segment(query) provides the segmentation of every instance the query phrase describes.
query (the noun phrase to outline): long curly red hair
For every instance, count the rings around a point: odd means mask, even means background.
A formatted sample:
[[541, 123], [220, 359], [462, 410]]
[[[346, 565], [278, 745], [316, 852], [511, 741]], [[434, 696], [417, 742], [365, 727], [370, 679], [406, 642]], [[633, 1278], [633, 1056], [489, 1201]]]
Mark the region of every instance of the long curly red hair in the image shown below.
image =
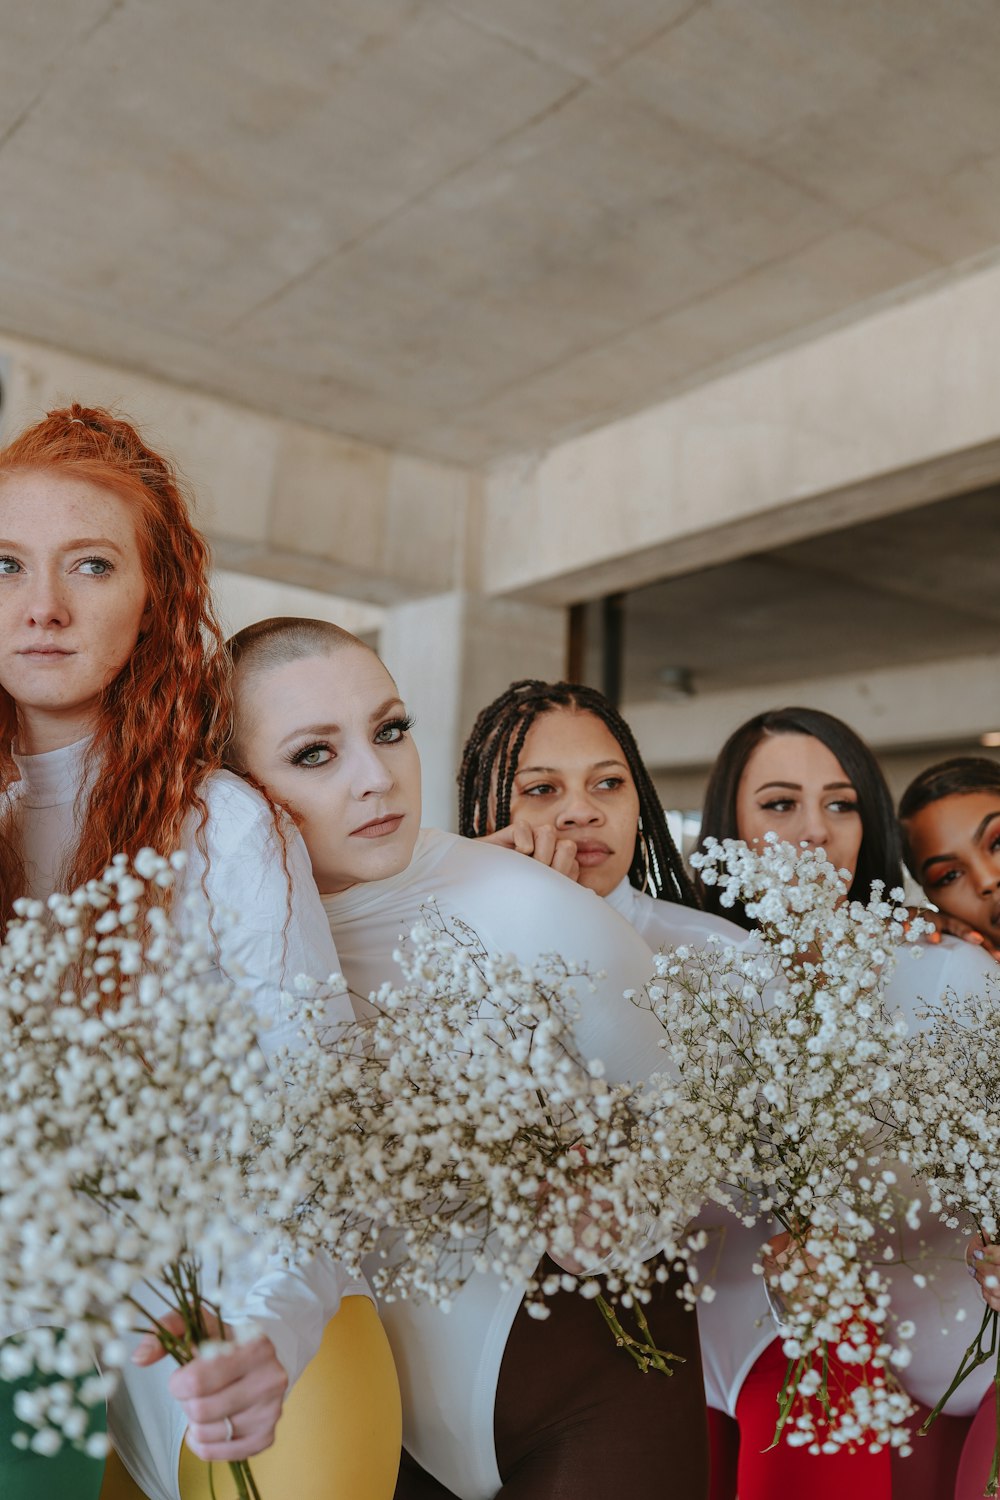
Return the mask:
[[[79, 809], [81, 837], [65, 872], [69, 888], [100, 875], [116, 852], [134, 853], [147, 846], [167, 855], [179, 846], [182, 826], [193, 810], [202, 830], [206, 811], [199, 789], [208, 774], [220, 767], [231, 722], [230, 672], [208, 585], [209, 549], [191, 521], [184, 489], [171, 463], [145, 444], [132, 424], [107, 410], [76, 405], [52, 412], [0, 449], [0, 484], [25, 471], [63, 475], [91, 482], [127, 501], [134, 519], [148, 595], [148, 617], [133, 653], [102, 693], [90, 756], [95, 778], [85, 804]], [[23, 892], [24, 869], [8, 808], [0, 834], [0, 928], [9, 920], [14, 899]], [[6, 794], [18, 775], [11, 751], [17, 734], [17, 705], [0, 687], [0, 793]]]

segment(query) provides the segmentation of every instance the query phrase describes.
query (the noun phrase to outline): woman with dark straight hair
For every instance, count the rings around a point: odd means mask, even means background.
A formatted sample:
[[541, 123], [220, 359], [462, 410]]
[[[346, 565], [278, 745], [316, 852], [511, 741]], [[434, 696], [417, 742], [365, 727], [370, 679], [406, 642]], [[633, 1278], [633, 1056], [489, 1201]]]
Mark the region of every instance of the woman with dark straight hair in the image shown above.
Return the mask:
[[[709, 1397], [713, 1500], [769, 1500], [780, 1494], [838, 1498], [850, 1488], [857, 1500], [906, 1495], [906, 1500], [946, 1500], [956, 1494], [956, 1475], [972, 1417], [990, 1384], [988, 1372], [971, 1378], [952, 1399], [912, 1457], [844, 1451], [816, 1455], [783, 1443], [769, 1451], [786, 1363], [778, 1337], [761, 1316], [761, 1280], [752, 1273], [762, 1234], [735, 1229], [724, 1242], [716, 1283], [718, 1296], [699, 1316]], [[901, 841], [888, 786], [872, 751], [847, 724], [819, 710], [795, 707], [759, 714], [732, 733], [710, 774], [700, 838], [737, 838], [753, 846], [771, 832], [795, 847], [821, 848], [848, 880], [848, 898], [867, 901], [877, 880], [888, 892], [902, 886]], [[885, 1268], [892, 1285], [892, 1317], [914, 1320], [916, 1330], [902, 1384], [926, 1416], [951, 1377], [968, 1341], [963, 1322], [969, 1302], [961, 1236], [944, 1224], [924, 1223], [918, 1241], [899, 1225], [899, 1261]], [[971, 994], [987, 982], [989, 960], [975, 946], [934, 933], [930, 944], [907, 945], [898, 951], [884, 991], [887, 1011], [901, 1011], [911, 1028], [920, 1026], [920, 1009], [947, 991]], [[739, 907], [722, 907], [717, 887], [702, 887], [706, 906], [721, 910], [748, 929], [753, 925]], [[847, 1392], [860, 1378], [830, 1354], [831, 1376]], [[935, 1293], [920, 1291], [907, 1260], [918, 1258]]]
[[[873, 880], [882, 880], [887, 890], [903, 884], [901, 839], [888, 786], [876, 758], [862, 739], [844, 722], [818, 709], [790, 707], [761, 713], [742, 724], [726, 741], [709, 776], [704, 798], [701, 837], [711, 835], [720, 840], [747, 836], [741, 830], [741, 786], [746, 797], [754, 796], [742, 785], [748, 765], [764, 741], [775, 736], [805, 736], [826, 748], [843, 773], [826, 788], [821, 811], [804, 807], [801, 786], [761, 783], [757, 806], [774, 830], [790, 842], [809, 841], [812, 831], [823, 831], [831, 841], [824, 846], [835, 864], [844, 842], [838, 835], [856, 829], [860, 835], [849, 893], [850, 899], [867, 900]], [[748, 929], [753, 926], [740, 906], [722, 908], [719, 889], [696, 881], [704, 909], [721, 913]]]

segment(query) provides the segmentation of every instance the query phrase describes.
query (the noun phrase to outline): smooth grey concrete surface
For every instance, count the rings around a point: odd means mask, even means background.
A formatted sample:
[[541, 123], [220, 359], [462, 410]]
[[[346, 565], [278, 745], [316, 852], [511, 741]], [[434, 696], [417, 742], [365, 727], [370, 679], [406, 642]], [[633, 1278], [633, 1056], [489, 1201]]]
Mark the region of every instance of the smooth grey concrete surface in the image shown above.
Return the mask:
[[32, 6], [6, 0], [0, 21], [0, 328], [379, 446], [476, 465], [509, 453], [539, 449], [648, 406], [730, 367], [956, 271], [1000, 244], [1000, 34], [995, 7], [977, 0], [913, 0], [877, 5], [842, 0], [351, 0], [48, 0]]
[[[33, 7], [0, 0], [0, 348], [6, 433], [61, 400], [119, 401], [185, 468], [220, 568], [263, 580], [251, 595], [265, 611], [283, 589], [317, 589], [385, 632], [422, 716], [432, 804], [443, 820], [456, 746], [478, 702], [523, 672], [559, 675], [568, 604], [649, 585], [628, 607], [628, 685], [654, 760], [665, 766], [704, 760], [727, 721], [793, 690], [855, 718], [881, 746], [939, 742], [992, 727], [1000, 542], [1000, 17], [981, 0], [395, 0], [49, 0]], [[674, 705], [656, 696], [663, 671], [691, 669], [697, 697]]]

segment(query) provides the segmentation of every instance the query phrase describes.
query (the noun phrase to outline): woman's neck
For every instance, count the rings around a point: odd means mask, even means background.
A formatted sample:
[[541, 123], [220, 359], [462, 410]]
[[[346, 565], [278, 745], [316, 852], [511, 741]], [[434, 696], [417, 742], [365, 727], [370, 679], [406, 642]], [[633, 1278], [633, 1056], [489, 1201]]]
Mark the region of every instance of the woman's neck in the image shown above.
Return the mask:
[[35, 709], [27, 710], [19, 708], [17, 718], [17, 737], [14, 749], [21, 755], [37, 755], [64, 748], [90, 736], [95, 729], [94, 716], [77, 712], [65, 713], [55, 710], [50, 712]]

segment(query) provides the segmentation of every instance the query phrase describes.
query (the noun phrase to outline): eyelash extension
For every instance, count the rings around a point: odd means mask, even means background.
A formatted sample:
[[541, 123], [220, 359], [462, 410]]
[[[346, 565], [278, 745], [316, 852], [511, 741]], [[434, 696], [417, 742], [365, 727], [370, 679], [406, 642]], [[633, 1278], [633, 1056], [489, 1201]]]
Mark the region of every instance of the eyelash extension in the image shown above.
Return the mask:
[[[286, 756], [287, 763], [294, 765], [301, 765], [307, 755], [318, 749], [330, 751], [331, 747], [325, 742], [312, 742]], [[414, 721], [411, 715], [398, 718], [387, 721], [379, 727], [379, 732], [386, 729], [395, 729], [405, 734], [412, 728]]]
[[288, 763], [294, 765], [302, 764], [304, 757], [317, 749], [330, 750], [330, 746], [323, 742], [315, 742], [306, 745], [300, 749], [293, 752], [285, 757]]

